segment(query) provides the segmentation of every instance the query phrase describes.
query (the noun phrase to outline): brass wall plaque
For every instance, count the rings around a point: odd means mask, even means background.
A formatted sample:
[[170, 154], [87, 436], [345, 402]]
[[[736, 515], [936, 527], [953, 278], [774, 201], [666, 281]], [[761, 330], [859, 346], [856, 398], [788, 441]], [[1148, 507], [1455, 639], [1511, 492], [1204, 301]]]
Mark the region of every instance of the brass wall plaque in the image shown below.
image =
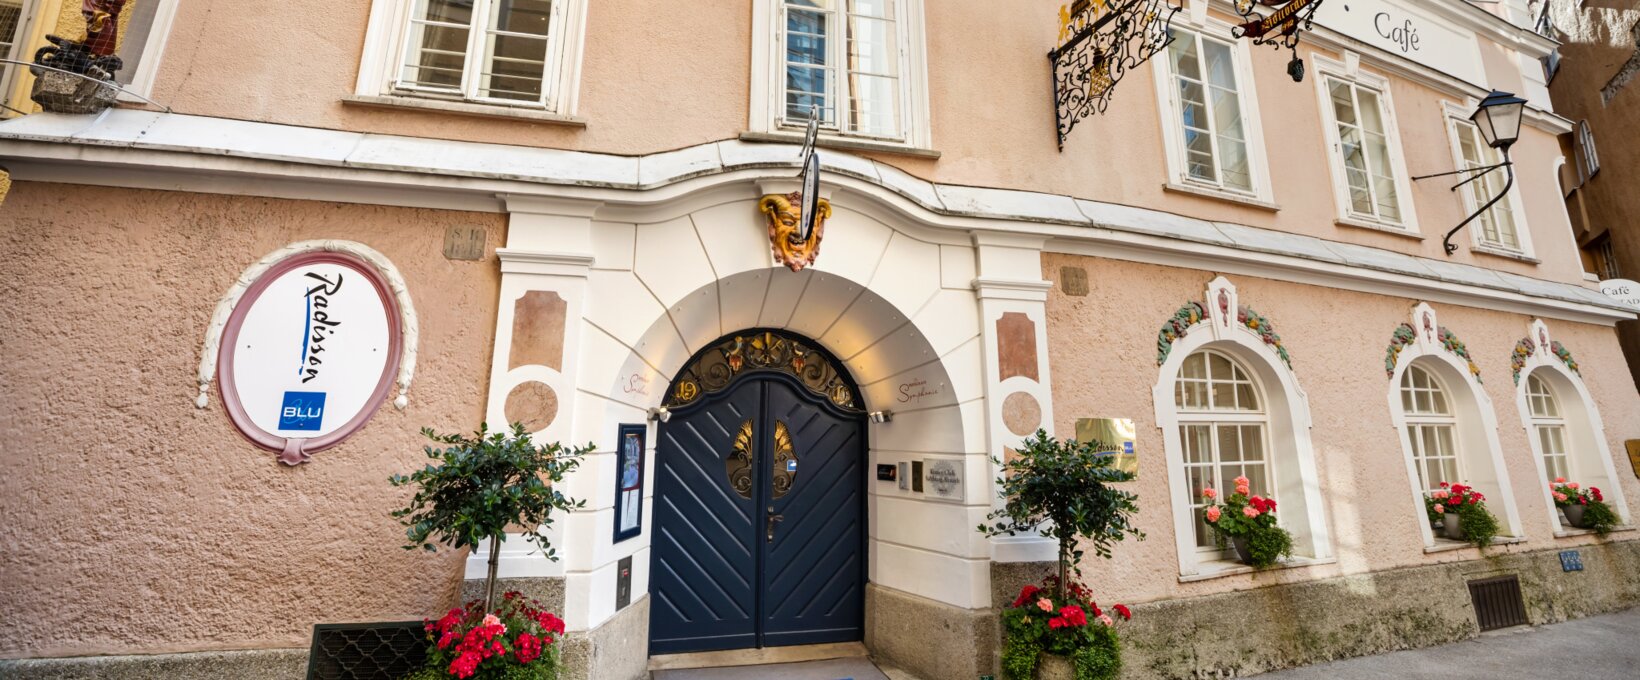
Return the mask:
[[443, 253], [446, 258], [453, 260], [483, 260], [487, 238], [486, 229], [479, 227], [465, 227], [455, 226], [447, 229], [443, 246]]
[[1066, 266], [1060, 268], [1060, 284], [1062, 292], [1068, 296], [1079, 297], [1086, 297], [1089, 293], [1089, 283], [1087, 271], [1081, 267]]
[[1139, 468], [1135, 445], [1136, 427], [1133, 419], [1093, 418], [1085, 418], [1077, 420], [1076, 429], [1076, 439], [1081, 442], [1096, 441], [1102, 444], [1102, 449], [1116, 458], [1116, 467], [1137, 477]]

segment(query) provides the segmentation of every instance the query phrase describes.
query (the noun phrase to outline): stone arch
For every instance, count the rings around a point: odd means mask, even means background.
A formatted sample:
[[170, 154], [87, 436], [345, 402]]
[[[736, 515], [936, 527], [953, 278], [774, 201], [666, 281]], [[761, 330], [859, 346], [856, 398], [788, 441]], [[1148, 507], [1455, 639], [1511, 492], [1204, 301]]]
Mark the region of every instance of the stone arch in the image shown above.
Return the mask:
[[1598, 483], [1625, 524], [1632, 521], [1620, 479], [1609, 448], [1602, 419], [1571, 352], [1553, 338], [1546, 324], [1536, 318], [1529, 326], [1527, 335], [1518, 342], [1512, 356], [1511, 365], [1516, 384], [1515, 397], [1517, 412], [1527, 436], [1550, 526], [1557, 531], [1563, 530], [1547, 482], [1543, 443], [1537, 435], [1527, 389], [1530, 377], [1535, 376], [1544, 382], [1557, 400], [1564, 423], [1572, 480], [1587, 484]]
[[1221, 276], [1209, 283], [1204, 303], [1189, 302], [1163, 329], [1160, 344], [1158, 381], [1153, 389], [1157, 425], [1161, 430], [1168, 463], [1170, 494], [1181, 575], [1203, 574], [1194, 544], [1194, 515], [1182, 509], [1190, 507], [1190, 483], [1186, 473], [1175, 393], [1180, 372], [1187, 357], [1208, 348], [1228, 355], [1248, 371], [1264, 398], [1273, 477], [1282, 505], [1282, 525], [1294, 534], [1296, 555], [1321, 562], [1333, 557], [1330, 531], [1322, 498], [1311, 435], [1311, 417], [1307, 396], [1290, 365], [1290, 358], [1268, 319], [1240, 303], [1234, 284]]
[[[774, 264], [763, 219], [752, 196], [703, 197], [687, 214], [633, 214], [631, 224], [595, 224], [602, 238], [589, 279], [580, 368], [577, 438], [600, 437], [620, 422], [639, 422], [662, 403], [672, 380], [694, 354], [718, 339], [745, 329], [779, 329], [809, 338], [840, 361], [859, 387], [866, 412], [892, 411], [892, 421], [868, 426], [869, 465], [949, 459], [965, 472], [960, 497], [942, 500], [874, 480], [868, 485], [869, 579], [875, 585], [969, 609], [989, 606], [989, 545], [972, 528], [974, 510], [989, 508], [989, 462], [986, 451], [980, 330], [972, 245], [949, 235], [886, 222], [886, 218], [835, 205], [818, 263], [798, 273]], [[645, 574], [634, 576], [634, 599], [647, 587]], [[621, 544], [642, 551], [648, 537]], [[906, 522], [880, 522], [883, 516], [916, 518]], [[614, 461], [596, 463], [601, 472]]]
[[1401, 325], [1393, 335], [1386, 357], [1386, 372], [1390, 378], [1386, 395], [1392, 418], [1403, 451], [1414, 518], [1427, 546], [1434, 546], [1435, 540], [1424, 505], [1424, 495], [1415, 461], [1414, 446], [1409, 435], [1407, 414], [1402, 404], [1401, 386], [1408, 369], [1415, 364], [1434, 375], [1445, 391], [1455, 416], [1458, 453], [1466, 483], [1473, 486], [1489, 499], [1488, 505], [1500, 522], [1502, 536], [1520, 537], [1524, 535], [1497, 432], [1497, 422], [1493, 405], [1482, 384], [1478, 368], [1457, 336], [1440, 324], [1435, 310], [1425, 302], [1412, 308], [1411, 322]]

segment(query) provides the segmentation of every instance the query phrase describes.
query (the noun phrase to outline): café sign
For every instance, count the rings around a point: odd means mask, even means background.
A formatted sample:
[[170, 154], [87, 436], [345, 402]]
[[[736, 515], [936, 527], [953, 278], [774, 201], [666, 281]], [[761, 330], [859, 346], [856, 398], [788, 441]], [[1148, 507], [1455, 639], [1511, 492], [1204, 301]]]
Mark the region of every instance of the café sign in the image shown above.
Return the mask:
[[1601, 281], [1600, 286], [1602, 293], [1619, 303], [1640, 311], [1640, 282], [1626, 279], [1610, 279]]
[[289, 466], [306, 462], [314, 452], [333, 446], [362, 427], [384, 402], [400, 362], [402, 347], [399, 305], [377, 268], [348, 253], [320, 251], [294, 255], [273, 265], [256, 277], [234, 306], [222, 334], [216, 366], [223, 403], [234, 425], [255, 444], [280, 453], [280, 460]]
[[1316, 10], [1315, 22], [1363, 43], [1475, 84], [1484, 84], [1486, 80], [1481, 60], [1477, 38], [1473, 31], [1452, 27], [1451, 23], [1438, 20], [1406, 0], [1350, 0], [1325, 2]]

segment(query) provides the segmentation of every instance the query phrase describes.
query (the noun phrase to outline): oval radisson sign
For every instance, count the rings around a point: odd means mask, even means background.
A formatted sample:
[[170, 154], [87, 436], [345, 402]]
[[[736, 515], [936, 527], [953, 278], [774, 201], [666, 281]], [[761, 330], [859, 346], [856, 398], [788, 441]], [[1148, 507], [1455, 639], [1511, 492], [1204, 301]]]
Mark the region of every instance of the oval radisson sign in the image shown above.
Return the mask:
[[293, 256], [269, 268], [247, 289], [230, 316], [222, 338], [217, 370], [223, 403], [234, 425], [252, 442], [280, 453], [280, 461], [293, 466], [307, 461], [312, 453], [335, 445], [363, 426], [385, 399], [401, 354], [400, 317], [395, 299], [377, 269], [357, 258], [337, 252], [315, 252]]

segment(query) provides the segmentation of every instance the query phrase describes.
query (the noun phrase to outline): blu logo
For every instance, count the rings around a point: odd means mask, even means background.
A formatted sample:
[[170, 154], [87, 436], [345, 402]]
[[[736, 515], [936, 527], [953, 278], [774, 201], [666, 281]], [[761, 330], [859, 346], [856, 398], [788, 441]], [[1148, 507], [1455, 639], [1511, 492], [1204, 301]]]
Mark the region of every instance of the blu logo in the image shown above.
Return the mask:
[[284, 395], [279, 418], [278, 430], [317, 431], [321, 429], [326, 394], [321, 392], [306, 392], [286, 391]]

